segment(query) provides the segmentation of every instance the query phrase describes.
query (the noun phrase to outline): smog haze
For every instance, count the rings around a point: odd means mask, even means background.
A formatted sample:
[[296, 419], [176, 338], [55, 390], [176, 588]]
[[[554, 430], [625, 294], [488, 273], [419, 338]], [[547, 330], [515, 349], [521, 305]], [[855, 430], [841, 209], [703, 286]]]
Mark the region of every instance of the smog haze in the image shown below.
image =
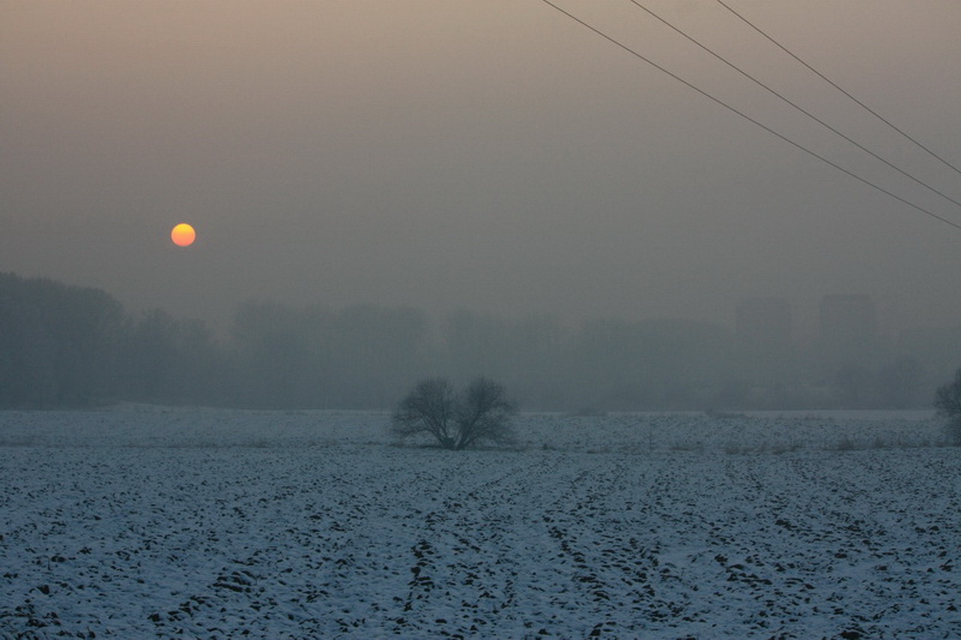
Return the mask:
[[[958, 324], [961, 307], [955, 276], [961, 269], [961, 232], [801, 151], [539, 1], [466, 3], [361, 1], [321, 3], [5, 2], [0, 6], [1, 192], [0, 271], [103, 288], [132, 309], [156, 307], [223, 326], [245, 300], [270, 300], [291, 305], [407, 305], [436, 315], [463, 309], [505, 315], [550, 314], [570, 323], [590, 318], [680, 318], [733, 325], [736, 307], [743, 298], [778, 296], [791, 303], [797, 332], [814, 328], [821, 296], [852, 293], [872, 296], [882, 330]], [[789, 0], [776, 3], [741, 0], [728, 4], [793, 53], [957, 167], [961, 160], [961, 67], [957, 63], [961, 5], [951, 2]], [[961, 224], [961, 208], [880, 162], [785, 104], [630, 3], [567, 2], [559, 6], [721, 101], [857, 175], [953, 223]], [[643, 5], [781, 94], [911, 175], [960, 200], [959, 176], [814, 75], [715, 1], [650, 1]], [[170, 229], [180, 221], [195, 225], [198, 240], [185, 250], [170, 243]]]

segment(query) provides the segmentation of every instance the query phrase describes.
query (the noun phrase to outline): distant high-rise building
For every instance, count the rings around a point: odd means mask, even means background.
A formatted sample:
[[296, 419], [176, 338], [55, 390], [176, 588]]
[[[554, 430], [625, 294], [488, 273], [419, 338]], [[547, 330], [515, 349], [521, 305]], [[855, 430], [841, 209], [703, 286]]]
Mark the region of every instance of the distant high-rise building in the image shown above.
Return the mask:
[[753, 385], [767, 385], [785, 383], [788, 372], [793, 371], [794, 361], [791, 310], [789, 303], [782, 298], [772, 297], [745, 299], [737, 306], [736, 325], [736, 344], [742, 375]]

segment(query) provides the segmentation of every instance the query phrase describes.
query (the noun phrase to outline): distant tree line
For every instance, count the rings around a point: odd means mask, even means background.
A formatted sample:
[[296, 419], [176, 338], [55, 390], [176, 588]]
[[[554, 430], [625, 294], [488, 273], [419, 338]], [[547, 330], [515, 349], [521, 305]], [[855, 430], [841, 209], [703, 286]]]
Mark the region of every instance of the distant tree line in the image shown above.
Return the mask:
[[159, 310], [132, 317], [116, 299], [99, 289], [66, 285], [49, 279], [25, 279], [12, 274], [0, 273], [0, 407], [45, 407], [86, 406], [126, 399], [172, 402], [201, 402], [212, 398], [218, 376], [223, 373], [223, 352], [203, 322], [176, 320]]
[[872, 369], [856, 364], [828, 374], [806, 375], [804, 370], [764, 387], [741, 377], [732, 333], [720, 324], [674, 320], [594, 320], [566, 330], [551, 316], [531, 315], [517, 320], [460, 310], [435, 323], [419, 310], [403, 307], [354, 306], [334, 311], [320, 306], [295, 308], [275, 303], [249, 302], [240, 306], [226, 335], [216, 335], [203, 321], [175, 318], [160, 310], [132, 314], [103, 290], [0, 273], [0, 408], [85, 406], [123, 401], [257, 408], [388, 409], [395, 405], [415, 380], [443, 377], [460, 386], [480, 375], [499, 380], [525, 408], [576, 412], [681, 409], [930, 406], [932, 390], [943, 381], [944, 371], [926, 372], [917, 360], [901, 354]]

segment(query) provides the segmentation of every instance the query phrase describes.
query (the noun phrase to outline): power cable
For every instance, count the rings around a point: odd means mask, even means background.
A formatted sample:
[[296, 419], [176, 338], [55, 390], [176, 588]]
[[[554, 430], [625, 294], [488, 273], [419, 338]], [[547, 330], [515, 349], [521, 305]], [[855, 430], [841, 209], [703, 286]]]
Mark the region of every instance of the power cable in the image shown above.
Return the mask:
[[550, 0], [540, 0], [565, 16], [630, 54], [719, 105], [802, 151], [872, 188], [932, 218], [957, 229], [961, 230], [961, 225], [939, 215], [919, 205], [913, 203], [874, 183], [856, 174], [780, 133], [672, 72], [590, 24], [565, 10]]
[[872, 151], [785, 96], [751, 75], [713, 50], [663, 18], [636, 0], [628, 0], [634, 5], [662, 23], [715, 58], [798, 111], [827, 129], [876, 159], [913, 181], [961, 208], [961, 202], [949, 196], [905, 171], [876, 153]]
[[716, 1], [730, 12], [803, 66], [879, 120], [927, 153], [957, 173], [961, 174], [961, 169], [939, 155], [872, 109], [867, 105], [792, 52], [771, 36], [732, 8], [722, 0]]

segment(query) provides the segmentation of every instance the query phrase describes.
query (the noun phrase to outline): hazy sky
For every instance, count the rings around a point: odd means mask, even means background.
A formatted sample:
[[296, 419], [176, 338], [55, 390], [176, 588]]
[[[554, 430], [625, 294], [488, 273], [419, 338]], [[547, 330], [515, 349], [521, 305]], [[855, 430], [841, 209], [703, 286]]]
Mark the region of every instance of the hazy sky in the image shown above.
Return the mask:
[[[296, 305], [409, 304], [434, 313], [461, 307], [513, 315], [547, 311], [562, 318], [666, 316], [733, 322], [735, 304], [744, 296], [782, 295], [793, 304], [798, 326], [815, 316], [823, 293], [872, 294], [887, 326], [961, 323], [961, 230], [938, 222], [825, 165], [633, 57], [537, 0], [330, 0], [306, 2], [4, 1], [0, 9], [0, 270], [105, 288], [132, 309], [159, 306], [175, 314], [223, 322], [240, 301], [269, 299]], [[961, 4], [955, 0], [726, 0], [796, 54], [956, 166], [961, 165]], [[961, 224], [961, 208], [923, 189], [792, 110], [624, 0], [556, 0], [560, 5], [767, 125], [927, 209]], [[644, 4], [865, 146], [960, 201], [961, 177], [880, 124], [740, 22], [714, 0], [648, 0]], [[170, 243], [169, 228], [183, 220], [197, 227], [198, 241], [185, 250]]]

